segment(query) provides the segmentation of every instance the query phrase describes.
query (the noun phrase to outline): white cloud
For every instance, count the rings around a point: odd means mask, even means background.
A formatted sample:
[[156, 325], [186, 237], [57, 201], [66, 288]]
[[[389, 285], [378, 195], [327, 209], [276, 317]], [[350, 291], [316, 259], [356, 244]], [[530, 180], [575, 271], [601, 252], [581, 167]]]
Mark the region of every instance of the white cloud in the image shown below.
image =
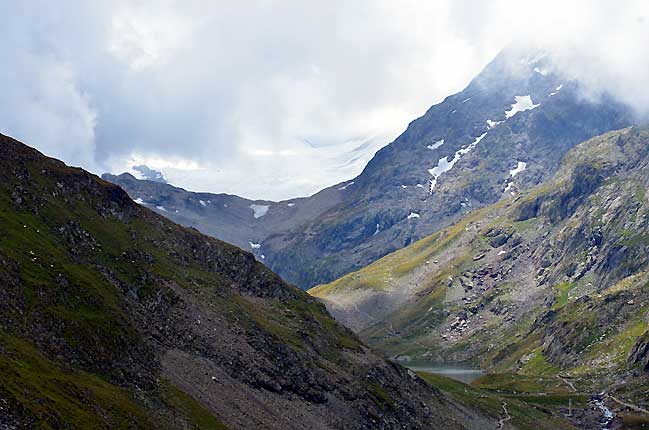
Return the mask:
[[[491, 1], [451, 0], [431, 2], [409, 0], [305, 3], [300, 1], [189, 2], [65, 1], [52, 4], [45, 2], [0, 2], [1, 16], [11, 16], [0, 29], [0, 47], [5, 58], [0, 73], [0, 88], [4, 102], [0, 109], [0, 132], [11, 134], [49, 154], [98, 172], [128, 170], [134, 161], [162, 171], [171, 183], [195, 190], [237, 193], [248, 197], [277, 199], [309, 194], [358, 174], [374, 151], [397, 136], [411, 120], [450, 93], [461, 90], [502, 47], [511, 42], [537, 43], [550, 48], [566, 76], [578, 76], [586, 82], [587, 96], [596, 99], [603, 90], [610, 91], [645, 113], [649, 102], [649, 88], [643, 83], [649, 69], [647, 2], [641, 1]], [[353, 150], [367, 141], [366, 148]]]
[[10, 59], [20, 68], [0, 67], [0, 91], [4, 101], [0, 106], [0, 126], [4, 132], [30, 143], [47, 155], [64, 159], [70, 164], [83, 166], [91, 169], [96, 168], [94, 157], [96, 112], [91, 105], [90, 97], [77, 87], [75, 73], [69, 65], [54, 58], [36, 56], [23, 51]]

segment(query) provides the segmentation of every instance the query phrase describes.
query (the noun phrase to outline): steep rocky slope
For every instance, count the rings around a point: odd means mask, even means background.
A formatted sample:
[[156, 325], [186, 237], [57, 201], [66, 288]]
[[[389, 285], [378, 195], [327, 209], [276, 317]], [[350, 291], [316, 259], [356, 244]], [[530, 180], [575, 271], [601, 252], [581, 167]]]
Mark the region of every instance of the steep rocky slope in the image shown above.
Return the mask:
[[336, 318], [358, 331], [362, 338], [387, 354], [439, 362], [470, 362], [492, 370], [571, 378], [578, 390], [602, 390], [632, 399], [649, 410], [648, 342], [649, 310], [649, 127], [634, 127], [611, 132], [585, 142], [569, 152], [555, 176], [543, 185], [472, 213], [458, 223], [336, 281], [309, 291], [322, 299]]
[[[582, 98], [579, 83], [566, 78], [554, 70], [551, 59], [542, 53], [531, 55], [518, 47], [510, 47], [493, 60], [464, 90], [431, 107], [422, 117], [412, 122], [401, 136], [378, 152], [358, 177], [329, 188], [309, 198], [283, 202], [243, 202], [232, 197], [232, 203], [202, 195], [183, 195], [181, 204], [175, 199], [176, 191], [160, 186], [140, 183], [128, 177], [106, 177], [125, 188], [134, 199], [139, 198], [150, 204], [167, 208], [165, 216], [240, 246], [253, 246], [255, 255], [288, 281], [304, 288], [330, 281], [452, 224], [476, 209], [496, 202], [504, 195], [531, 187], [552, 176], [566, 152], [580, 142], [610, 130], [630, 125], [630, 115], [627, 109], [608, 97], [593, 103]], [[263, 216], [255, 217], [251, 204], [268, 207]], [[218, 200], [217, 208], [200, 206], [199, 200]]]
[[246, 252], [173, 223], [133, 202], [121, 189], [79, 169], [70, 168], [0, 134], [0, 429], [114, 429], [119, 428], [228, 429], [434, 429], [442, 422], [446, 428], [495, 428], [496, 421], [448, 399], [409, 372], [374, 355], [350, 331], [335, 323], [319, 303], [302, 291], [285, 283]]

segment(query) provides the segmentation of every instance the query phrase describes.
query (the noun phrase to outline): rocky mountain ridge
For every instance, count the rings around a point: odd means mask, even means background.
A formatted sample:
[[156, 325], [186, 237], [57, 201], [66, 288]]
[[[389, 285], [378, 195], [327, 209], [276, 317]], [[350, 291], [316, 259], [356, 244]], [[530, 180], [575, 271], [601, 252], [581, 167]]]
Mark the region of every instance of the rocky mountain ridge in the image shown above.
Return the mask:
[[[553, 68], [551, 58], [542, 53], [529, 54], [509, 47], [495, 59], [462, 91], [433, 106], [420, 118], [412, 122], [401, 136], [378, 152], [358, 177], [326, 189], [311, 197], [276, 203], [241, 201], [234, 197], [220, 197], [187, 193], [178, 199], [177, 189], [136, 181], [129, 177], [105, 177], [125, 188], [133, 198], [167, 210], [159, 212], [182, 224], [196, 226], [199, 230], [253, 251], [258, 258], [288, 281], [304, 288], [331, 281], [434, 232], [451, 225], [474, 210], [536, 185], [552, 176], [567, 151], [582, 141], [610, 130], [631, 125], [632, 115], [628, 108], [608, 96], [594, 103], [582, 97], [579, 83], [566, 78]], [[201, 201], [219, 201], [218, 208], [199, 207]], [[264, 215], [251, 209], [252, 205], [263, 208]]]

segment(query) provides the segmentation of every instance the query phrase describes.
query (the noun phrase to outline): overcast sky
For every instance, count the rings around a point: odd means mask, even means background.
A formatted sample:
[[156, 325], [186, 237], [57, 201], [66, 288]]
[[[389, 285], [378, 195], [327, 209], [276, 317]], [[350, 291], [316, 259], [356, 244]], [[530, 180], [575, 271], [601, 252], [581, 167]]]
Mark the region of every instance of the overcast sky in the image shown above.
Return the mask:
[[0, 130], [48, 154], [96, 173], [126, 171], [141, 163], [162, 171], [171, 183], [196, 191], [226, 192], [254, 198], [281, 199], [307, 195], [358, 174], [375, 151], [395, 138], [415, 118], [449, 94], [460, 91], [508, 42], [529, 41], [553, 47], [565, 70], [586, 80], [596, 90], [610, 90], [643, 112], [649, 104], [649, 1], [507, 1], [503, 0], [393, 1], [161, 1], [27, 1], [0, 0], [0, 48], [3, 58], [0, 68]]

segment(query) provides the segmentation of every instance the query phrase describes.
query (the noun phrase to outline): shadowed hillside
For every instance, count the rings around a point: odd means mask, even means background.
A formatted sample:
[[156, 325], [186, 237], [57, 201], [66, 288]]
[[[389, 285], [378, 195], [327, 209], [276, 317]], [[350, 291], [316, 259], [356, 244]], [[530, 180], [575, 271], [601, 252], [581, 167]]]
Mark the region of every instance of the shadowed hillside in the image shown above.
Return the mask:
[[114, 429], [118, 428], [221, 429], [359, 429], [436, 428], [441, 421], [449, 428], [489, 428], [496, 422], [467, 411], [457, 414], [458, 405], [405, 370], [374, 355], [351, 332], [334, 322], [322, 305], [297, 288], [287, 285], [249, 253], [171, 222], [132, 201], [123, 190], [79, 169], [71, 168], [5, 136], [0, 139], [0, 427], [10, 429]]

